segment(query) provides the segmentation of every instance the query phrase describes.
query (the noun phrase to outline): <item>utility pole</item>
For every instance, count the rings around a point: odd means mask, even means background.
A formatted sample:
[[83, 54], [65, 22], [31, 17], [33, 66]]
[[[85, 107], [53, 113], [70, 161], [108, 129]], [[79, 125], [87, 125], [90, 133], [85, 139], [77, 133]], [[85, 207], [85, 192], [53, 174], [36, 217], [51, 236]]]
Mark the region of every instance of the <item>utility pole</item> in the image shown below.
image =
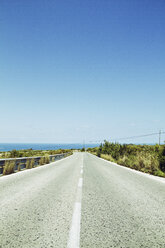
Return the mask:
[[159, 132], [159, 146], [161, 143], [161, 129]]

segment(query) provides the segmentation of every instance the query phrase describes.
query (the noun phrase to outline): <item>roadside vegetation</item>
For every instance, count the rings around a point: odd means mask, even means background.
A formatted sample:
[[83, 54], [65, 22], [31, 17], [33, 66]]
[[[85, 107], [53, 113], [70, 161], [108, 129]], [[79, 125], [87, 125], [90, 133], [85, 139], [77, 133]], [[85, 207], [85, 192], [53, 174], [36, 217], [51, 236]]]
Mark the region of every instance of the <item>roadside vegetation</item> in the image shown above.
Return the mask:
[[[72, 154], [73, 153], [71, 149], [49, 150], [44, 151], [36, 150], [29, 149], [27, 150], [13, 150], [9, 152], [1, 152], [0, 155], [0, 159], [2, 159], [15, 158], [11, 160], [10, 159], [5, 161], [4, 165], [1, 165], [0, 168], [1, 169], [0, 172], [1, 173], [4, 175], [8, 175], [13, 173], [17, 171], [21, 171], [23, 169], [29, 169], [34, 168], [34, 167], [43, 165], [48, 164], [55, 161], [55, 158], [51, 158], [51, 161], [50, 159], [50, 155], [53, 155], [65, 153], [70, 153], [63, 156], [66, 157]], [[21, 162], [18, 161], [17, 158], [22, 158], [25, 157], [27, 158], [25, 163]], [[42, 157], [38, 160], [37, 158], [34, 157]]]
[[39, 163], [39, 165], [42, 165], [50, 163], [50, 159], [48, 154], [44, 155], [46, 156], [40, 158]]
[[14, 173], [15, 161], [13, 161], [7, 160], [9, 161], [5, 161], [5, 164], [3, 170], [3, 175], [8, 175]]
[[98, 147], [94, 148], [88, 148], [87, 151], [92, 153], [102, 158], [119, 164], [127, 167], [158, 176], [165, 177], [165, 145], [142, 145], [126, 144], [112, 143], [107, 141], [103, 141], [105, 142]]
[[66, 149], [50, 150], [35, 150], [31, 149], [17, 150], [14, 149], [14, 150], [6, 152], [0, 152], [0, 159], [11, 158], [29, 157], [45, 156], [58, 154], [70, 152], [73, 150], [71, 149]]
[[26, 169], [29, 169], [34, 168], [35, 163], [34, 159], [27, 159], [26, 164]]

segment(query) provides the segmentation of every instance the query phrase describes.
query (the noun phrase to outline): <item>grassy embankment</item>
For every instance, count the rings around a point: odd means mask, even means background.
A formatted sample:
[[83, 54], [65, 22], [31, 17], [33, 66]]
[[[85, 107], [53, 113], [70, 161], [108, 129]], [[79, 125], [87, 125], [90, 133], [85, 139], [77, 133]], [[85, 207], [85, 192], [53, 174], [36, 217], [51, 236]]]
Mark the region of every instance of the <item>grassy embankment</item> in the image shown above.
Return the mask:
[[[29, 149], [25, 150], [14, 150], [7, 152], [1, 152], [0, 154], [0, 158], [12, 158], [29, 157], [33, 157], [42, 156], [39, 161], [39, 166], [50, 163], [50, 160], [49, 155], [52, 155], [64, 153], [68, 153], [68, 152], [72, 153], [72, 151], [71, 149], [47, 150], [36, 150]], [[14, 173], [15, 161], [13, 160], [6, 160], [5, 163], [3, 170], [3, 175], [6, 175]], [[30, 169], [36, 167], [35, 162], [36, 161], [32, 158], [28, 158], [26, 162], [26, 169]], [[18, 166], [18, 171], [22, 170], [21, 169], [21, 167], [19, 164]], [[53, 163], [53, 160], [52, 161]]]
[[116, 143], [111, 143], [107, 141], [104, 142], [104, 143], [99, 146], [101, 147], [93, 148], [88, 148], [87, 150], [92, 153], [100, 157], [105, 159], [133, 169], [134, 169], [147, 173], [158, 176], [165, 177], [165, 145], [143, 145], [123, 144], [123, 145]]

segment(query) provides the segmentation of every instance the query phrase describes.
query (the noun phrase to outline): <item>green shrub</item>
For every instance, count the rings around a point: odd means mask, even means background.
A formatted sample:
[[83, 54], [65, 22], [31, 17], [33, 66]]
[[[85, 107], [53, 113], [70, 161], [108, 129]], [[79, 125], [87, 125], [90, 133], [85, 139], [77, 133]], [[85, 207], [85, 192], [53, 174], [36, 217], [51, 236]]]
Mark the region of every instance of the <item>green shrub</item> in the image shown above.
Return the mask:
[[[102, 143], [99, 148], [95, 148], [96, 154], [98, 156], [108, 160], [116, 162], [121, 165], [125, 166], [141, 171], [155, 175], [165, 176], [165, 146], [161, 145], [143, 145], [123, 144], [123, 145], [116, 143], [111, 143], [107, 141], [105, 141], [103, 145]], [[94, 149], [89, 149], [89, 151], [93, 153]]]
[[96, 155], [99, 157], [101, 157], [101, 153], [100, 149], [98, 149]]
[[165, 171], [165, 146], [163, 146], [163, 147], [159, 154], [160, 170], [162, 170], [164, 173]]
[[164, 173], [165, 171], [165, 155], [163, 158], [163, 155], [160, 159], [160, 168]]
[[15, 158], [19, 156], [19, 151], [18, 151], [15, 149], [13, 149], [10, 153], [10, 157], [13, 158]]
[[160, 170], [158, 170], [154, 172], [154, 175], [157, 176], [161, 177], [165, 177], [165, 173]]

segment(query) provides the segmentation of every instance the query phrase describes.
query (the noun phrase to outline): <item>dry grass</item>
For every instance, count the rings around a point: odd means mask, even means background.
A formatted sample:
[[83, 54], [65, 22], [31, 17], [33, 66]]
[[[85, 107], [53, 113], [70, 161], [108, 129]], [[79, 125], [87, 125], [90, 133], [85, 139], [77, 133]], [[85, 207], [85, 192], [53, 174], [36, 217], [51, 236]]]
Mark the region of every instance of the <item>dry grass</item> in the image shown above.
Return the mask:
[[113, 156], [106, 154], [101, 154], [101, 156], [100, 157], [109, 161], [114, 162], [116, 161], [111, 157]]
[[17, 171], [21, 171], [21, 165], [19, 163], [17, 170]]
[[34, 168], [34, 163], [35, 163], [34, 159], [27, 159], [26, 164], [26, 169], [29, 169]]
[[153, 174], [153, 175], [165, 177], [165, 173], [162, 172], [159, 168], [159, 161], [157, 156], [153, 154], [141, 152], [136, 155], [132, 156], [128, 156], [124, 155], [124, 156], [119, 158], [117, 161], [118, 164], [135, 169], [146, 173]]
[[5, 164], [3, 170], [3, 175], [8, 175], [14, 173], [15, 161], [12, 161], [8, 160], [4, 162], [6, 163]]
[[45, 157], [41, 157], [39, 161], [39, 164], [40, 166], [45, 164]]
[[[6, 175], [14, 173], [15, 163], [16, 165], [16, 160], [7, 160], [6, 159], [5, 164], [3, 168], [3, 175]], [[43, 165], [51, 163], [50, 162], [50, 156], [47, 154], [44, 155], [46, 156], [41, 157], [39, 161], [39, 165]], [[35, 159], [33, 158], [28, 158], [26, 161], [26, 169], [30, 169], [35, 167]], [[21, 163], [19, 163], [17, 170], [17, 171], [21, 171]], [[69, 156], [74, 153], [69, 153], [71, 154], [68, 154], [65, 156]], [[52, 162], [56, 161], [55, 160], [55, 158], [52, 158]]]
[[30, 169], [30, 159], [27, 159], [26, 164], [26, 169]]
[[35, 162], [36, 161], [32, 158], [30, 162], [30, 168], [34, 168], [35, 166], [34, 167]]
[[45, 164], [49, 164], [50, 162], [50, 158], [48, 154], [46, 154], [45, 157]]
[[51, 162], [54, 162], [55, 161], [55, 157], [52, 157]]

